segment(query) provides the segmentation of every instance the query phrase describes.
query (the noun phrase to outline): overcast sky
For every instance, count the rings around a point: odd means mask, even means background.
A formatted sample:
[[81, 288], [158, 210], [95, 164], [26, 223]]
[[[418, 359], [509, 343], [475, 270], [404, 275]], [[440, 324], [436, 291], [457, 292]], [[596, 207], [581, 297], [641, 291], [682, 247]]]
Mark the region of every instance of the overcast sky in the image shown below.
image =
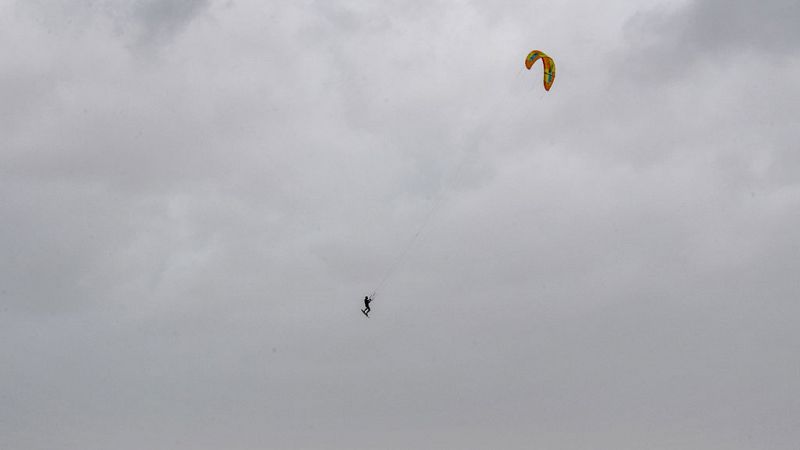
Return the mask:
[[[385, 1], [2, 0], [0, 12], [0, 448], [17, 450], [490, 449], [627, 450], [796, 449], [800, 438], [800, 4], [795, 0], [621, 1]], [[553, 56], [559, 72], [549, 93], [542, 89], [541, 64], [524, 71], [524, 57], [534, 48]], [[369, 320], [359, 312], [362, 296], [379, 287]]]

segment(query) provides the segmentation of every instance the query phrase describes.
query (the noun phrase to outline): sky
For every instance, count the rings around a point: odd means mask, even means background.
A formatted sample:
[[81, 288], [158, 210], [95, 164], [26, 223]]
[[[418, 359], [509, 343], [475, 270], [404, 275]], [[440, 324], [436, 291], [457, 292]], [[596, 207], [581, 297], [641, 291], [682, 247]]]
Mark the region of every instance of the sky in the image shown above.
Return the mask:
[[[800, 4], [792, 0], [424, 1], [0, 0], [0, 448], [20, 450], [251, 449], [603, 449], [630, 450], [795, 449], [800, 437], [800, 82]], [[543, 91], [540, 62], [527, 72], [523, 58], [535, 48], [554, 57], [558, 71], [551, 91]], [[369, 319], [359, 313], [363, 296], [377, 289]]]

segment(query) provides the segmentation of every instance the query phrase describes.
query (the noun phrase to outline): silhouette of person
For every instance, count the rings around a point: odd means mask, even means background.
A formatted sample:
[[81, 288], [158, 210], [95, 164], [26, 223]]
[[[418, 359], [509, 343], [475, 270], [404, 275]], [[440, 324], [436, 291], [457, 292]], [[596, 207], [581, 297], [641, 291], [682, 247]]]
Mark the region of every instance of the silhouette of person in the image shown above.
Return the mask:
[[369, 296], [365, 296], [364, 301], [365, 307], [362, 311], [368, 318], [368, 315], [371, 310], [369, 304], [372, 300]]

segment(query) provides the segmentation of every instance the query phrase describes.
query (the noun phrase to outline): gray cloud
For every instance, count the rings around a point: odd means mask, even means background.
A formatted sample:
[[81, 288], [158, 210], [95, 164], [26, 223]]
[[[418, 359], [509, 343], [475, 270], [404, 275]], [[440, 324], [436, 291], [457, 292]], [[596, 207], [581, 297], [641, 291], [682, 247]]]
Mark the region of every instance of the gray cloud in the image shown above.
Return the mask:
[[132, 16], [140, 23], [141, 33], [140, 40], [145, 41], [159, 40], [172, 35], [183, 28], [195, 17], [209, 6], [209, 2], [205, 0], [181, 0], [159, 1], [148, 0], [135, 2], [131, 8]]
[[[800, 7], [796, 2], [781, 0], [770, 0], [765, 2], [731, 1], [692, 1], [671, 10], [663, 7], [634, 15], [627, 25], [629, 43], [641, 54], [633, 60], [635, 69], [662, 72], [684, 77], [708, 65], [715, 66], [722, 64], [743, 72], [756, 82], [762, 82], [770, 78], [767, 59], [777, 58], [781, 59], [794, 57], [800, 45], [800, 33], [796, 25], [800, 19]], [[638, 57], [642, 59], [641, 63], [636, 63]]]
[[49, 33], [71, 38], [92, 30], [104, 29], [113, 34], [115, 39], [120, 39], [129, 45], [132, 50], [150, 52], [168, 43], [177, 35], [193, 20], [209, 8], [211, 3], [206, 0], [104, 0], [50, 1], [44, 2], [36, 0], [28, 2], [17, 2], [15, 9], [30, 20], [40, 25]]

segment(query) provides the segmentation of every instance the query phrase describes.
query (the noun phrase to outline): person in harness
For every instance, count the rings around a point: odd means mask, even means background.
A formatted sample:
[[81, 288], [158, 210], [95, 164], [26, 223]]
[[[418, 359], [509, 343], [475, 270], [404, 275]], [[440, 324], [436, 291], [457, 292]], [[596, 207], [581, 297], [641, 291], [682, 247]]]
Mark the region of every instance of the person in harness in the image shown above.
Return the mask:
[[364, 302], [365, 308], [361, 310], [363, 312], [365, 316], [369, 317], [369, 313], [371, 310], [369, 304], [373, 299], [369, 296], [365, 296], [364, 298]]

